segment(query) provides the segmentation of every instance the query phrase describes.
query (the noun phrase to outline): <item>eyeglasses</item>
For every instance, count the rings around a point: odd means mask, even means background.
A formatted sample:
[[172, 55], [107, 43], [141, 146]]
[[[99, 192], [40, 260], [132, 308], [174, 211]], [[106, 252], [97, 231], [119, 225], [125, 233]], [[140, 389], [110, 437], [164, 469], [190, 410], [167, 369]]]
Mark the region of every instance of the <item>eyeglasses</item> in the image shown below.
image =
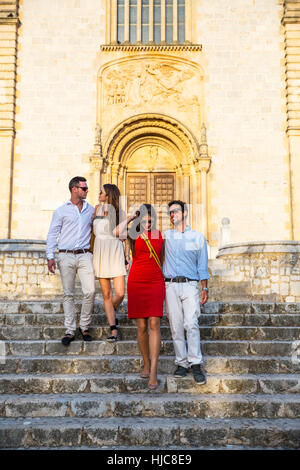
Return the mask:
[[87, 190], [88, 192], [88, 187], [87, 186], [83, 187], [77, 186], [77, 188], [82, 190], [86, 192]]
[[174, 209], [169, 211], [169, 215], [173, 214], [172, 213], [176, 214], [174, 213], [182, 212], [181, 209]]

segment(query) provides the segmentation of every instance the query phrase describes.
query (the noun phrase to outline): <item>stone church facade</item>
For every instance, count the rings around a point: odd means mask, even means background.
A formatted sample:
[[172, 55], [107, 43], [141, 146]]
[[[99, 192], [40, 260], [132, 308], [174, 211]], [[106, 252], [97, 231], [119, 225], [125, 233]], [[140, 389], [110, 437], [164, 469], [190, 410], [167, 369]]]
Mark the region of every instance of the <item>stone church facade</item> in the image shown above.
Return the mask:
[[[0, 143], [2, 174], [1, 235], [2, 240], [45, 240], [53, 210], [69, 198], [68, 181], [75, 175], [85, 175], [89, 184], [89, 203], [96, 205], [101, 184], [112, 182], [119, 186], [128, 210], [136, 204], [150, 202], [160, 209], [172, 198], [181, 198], [190, 205], [190, 220], [193, 226], [204, 233], [208, 241], [210, 258], [215, 259], [223, 240], [233, 243], [295, 242], [300, 239], [300, 0], [0, 0]], [[161, 224], [165, 223], [163, 208], [161, 212]]]

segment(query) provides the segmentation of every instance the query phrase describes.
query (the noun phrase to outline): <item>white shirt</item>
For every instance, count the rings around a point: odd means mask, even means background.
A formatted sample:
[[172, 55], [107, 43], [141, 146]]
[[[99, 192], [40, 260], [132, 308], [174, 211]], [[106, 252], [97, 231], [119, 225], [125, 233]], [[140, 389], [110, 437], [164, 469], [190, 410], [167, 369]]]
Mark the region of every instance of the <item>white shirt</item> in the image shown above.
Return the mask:
[[87, 201], [83, 201], [82, 211], [80, 212], [77, 206], [69, 200], [67, 203], [61, 206], [54, 211], [47, 238], [46, 254], [48, 259], [53, 259], [56, 246], [58, 245], [58, 249], [66, 249], [70, 250], [77, 249], [89, 249], [90, 245], [91, 232], [94, 214], [94, 208]]

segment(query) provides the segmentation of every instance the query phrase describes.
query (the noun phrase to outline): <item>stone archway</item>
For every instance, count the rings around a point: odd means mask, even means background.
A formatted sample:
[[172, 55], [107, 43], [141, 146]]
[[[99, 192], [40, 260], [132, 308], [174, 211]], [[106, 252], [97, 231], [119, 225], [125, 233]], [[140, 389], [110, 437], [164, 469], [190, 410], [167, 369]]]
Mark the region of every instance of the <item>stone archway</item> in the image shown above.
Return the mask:
[[[123, 196], [129, 196], [130, 204], [130, 187], [134, 190], [133, 199], [147, 199], [142, 202], [148, 202], [154, 204], [167, 202], [168, 198], [179, 198], [190, 205], [190, 222], [207, 236], [207, 190], [206, 175], [210, 165], [210, 159], [207, 154], [207, 144], [202, 141], [198, 142], [194, 136], [186, 127], [176, 120], [168, 116], [160, 114], [141, 114], [126, 120], [116, 126], [102, 145], [102, 156], [100, 168], [100, 184], [111, 183], [118, 185]], [[139, 194], [139, 188], [144, 189]]]

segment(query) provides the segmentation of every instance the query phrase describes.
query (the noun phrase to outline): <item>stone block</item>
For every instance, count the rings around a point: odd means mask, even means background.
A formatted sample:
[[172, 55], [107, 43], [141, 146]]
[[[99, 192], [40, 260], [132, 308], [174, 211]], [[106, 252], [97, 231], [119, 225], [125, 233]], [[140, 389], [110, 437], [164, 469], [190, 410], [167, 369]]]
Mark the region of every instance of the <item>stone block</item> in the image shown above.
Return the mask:
[[289, 287], [290, 287], [288, 283], [281, 283], [280, 286], [280, 294], [286, 296], [284, 295], [288, 295], [290, 294], [289, 289], [290, 291]]
[[36, 275], [30, 274], [32, 275], [28, 275], [28, 282], [31, 284], [36, 284], [38, 281], [38, 279]]
[[26, 266], [22, 265], [18, 268], [18, 276], [21, 277], [26, 277], [27, 275], [27, 270], [28, 268]]
[[3, 283], [7, 283], [11, 282], [11, 274], [5, 273], [5, 275], [4, 273], [2, 277], [2, 281]]
[[274, 293], [278, 294], [280, 293], [280, 289], [279, 284], [275, 283], [272, 283], [271, 288], [271, 292]]
[[300, 296], [300, 279], [297, 283], [297, 281], [291, 281], [290, 286], [290, 295], [295, 296]]

